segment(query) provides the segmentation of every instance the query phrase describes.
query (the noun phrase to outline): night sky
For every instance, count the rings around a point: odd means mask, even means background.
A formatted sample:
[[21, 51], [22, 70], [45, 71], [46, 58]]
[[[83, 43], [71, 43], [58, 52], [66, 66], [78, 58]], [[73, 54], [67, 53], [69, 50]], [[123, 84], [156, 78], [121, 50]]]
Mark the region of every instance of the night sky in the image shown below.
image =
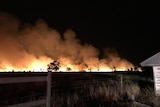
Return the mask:
[[[158, 38], [159, 34], [157, 25], [159, 27], [158, 21], [158, 17], [157, 13], [158, 13], [157, 7], [158, 7], [157, 3], [147, 1], [143, 2], [136, 1], [122, 2], [123, 1], [115, 2], [107, 2], [109, 1], [101, 2], [99, 1], [95, 2], [91, 2], [83, 1], [85, 2], [69, 1], [61, 1], [57, 2], [53, 1], [51, 2], [35, 0], [36, 1], [30, 0], [13, 0], [15, 1], [9, 0], [0, 0], [0, 12], [6, 12], [14, 15], [20, 19], [22, 23], [30, 23], [34, 24], [40, 18], [44, 20], [50, 27], [58, 30], [62, 35], [68, 28], [72, 29], [76, 32], [77, 38], [79, 38], [82, 43], [86, 43], [91, 44], [102, 52], [104, 48], [112, 48], [116, 49], [120, 56], [136, 64], [138, 64], [142, 61], [156, 53], [159, 52], [160, 47], [159, 42], [160, 39]], [[101, 58], [101, 53], [100, 56]]]

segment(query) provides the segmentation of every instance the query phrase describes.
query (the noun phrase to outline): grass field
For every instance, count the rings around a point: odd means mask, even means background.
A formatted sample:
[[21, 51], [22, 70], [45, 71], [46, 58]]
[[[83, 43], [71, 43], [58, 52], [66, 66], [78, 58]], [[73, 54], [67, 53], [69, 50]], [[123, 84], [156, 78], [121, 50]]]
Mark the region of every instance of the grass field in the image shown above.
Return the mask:
[[[123, 72], [95, 73], [71, 73], [59, 72], [55, 72], [53, 73], [52, 74], [52, 104], [50, 104], [54, 107], [86, 107], [90, 106], [95, 107], [134, 107], [132, 99], [133, 100], [134, 99], [139, 102], [145, 104], [152, 106], [158, 107], [160, 104], [160, 98], [154, 95], [154, 86], [152, 77], [147, 76], [147, 77], [141, 72]], [[35, 83], [31, 82], [33, 83], [27, 83], [5, 84], [0, 84], [0, 101], [1, 105], [4, 105], [3, 101], [9, 99], [14, 99], [26, 96], [30, 96], [31, 97], [27, 100], [35, 100], [34, 95], [42, 94], [43, 95], [38, 97], [44, 97], [45, 99], [46, 87], [46, 82], [39, 82]], [[35, 76], [41, 76], [48, 75], [45, 73], [15, 73], [10, 72], [12, 73], [0, 73], [0, 78], [4, 77]]]

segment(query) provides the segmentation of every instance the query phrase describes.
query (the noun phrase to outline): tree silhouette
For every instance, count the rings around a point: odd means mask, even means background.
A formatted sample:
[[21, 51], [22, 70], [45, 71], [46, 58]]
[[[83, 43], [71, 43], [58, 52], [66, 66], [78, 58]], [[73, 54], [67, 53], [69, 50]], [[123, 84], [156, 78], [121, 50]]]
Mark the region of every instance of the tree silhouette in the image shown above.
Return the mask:
[[69, 67], [66, 68], [67, 71], [71, 71], [72, 69]]
[[113, 71], [116, 71], [116, 67], [114, 65], [113, 67]]
[[48, 65], [48, 71], [51, 71], [49, 70], [53, 71], [52, 70], [57, 71], [58, 71], [60, 67], [60, 63], [58, 61], [54, 61], [49, 64]]

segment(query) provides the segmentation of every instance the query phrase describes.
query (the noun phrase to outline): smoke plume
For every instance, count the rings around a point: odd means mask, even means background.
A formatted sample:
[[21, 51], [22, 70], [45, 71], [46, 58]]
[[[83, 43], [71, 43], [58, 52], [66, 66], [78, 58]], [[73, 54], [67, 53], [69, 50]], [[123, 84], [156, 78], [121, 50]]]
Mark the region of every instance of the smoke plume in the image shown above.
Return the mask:
[[35, 25], [26, 24], [24, 25], [21, 24], [20, 20], [14, 16], [10, 14], [4, 13], [0, 13], [0, 70], [35, 70], [44, 69], [46, 70], [48, 64], [54, 60], [56, 60], [60, 62], [61, 66], [61, 70], [66, 70], [67, 66], [73, 70], [99, 70], [103, 69], [105, 70], [112, 69], [115, 67], [121, 69], [126, 69], [134, 66], [133, 65], [133, 64], [128, 61], [124, 59], [121, 59], [118, 54], [115, 50], [111, 52], [110, 49], [106, 49], [105, 52], [104, 59], [99, 59], [99, 50], [94, 47], [90, 44], [88, 44], [82, 45], [80, 40], [76, 38], [76, 33], [71, 29], [66, 30], [66, 32], [62, 35], [54, 29], [48, 27], [44, 20], [40, 19], [36, 21]]

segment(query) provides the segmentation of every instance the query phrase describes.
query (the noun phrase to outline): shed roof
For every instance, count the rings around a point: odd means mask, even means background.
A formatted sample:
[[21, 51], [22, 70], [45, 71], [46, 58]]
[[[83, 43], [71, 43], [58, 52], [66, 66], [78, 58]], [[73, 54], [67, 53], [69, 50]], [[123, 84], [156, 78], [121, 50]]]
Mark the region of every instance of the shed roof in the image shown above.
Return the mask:
[[159, 66], [160, 64], [160, 52], [159, 52], [154, 55], [145, 60], [140, 63], [141, 66]]

